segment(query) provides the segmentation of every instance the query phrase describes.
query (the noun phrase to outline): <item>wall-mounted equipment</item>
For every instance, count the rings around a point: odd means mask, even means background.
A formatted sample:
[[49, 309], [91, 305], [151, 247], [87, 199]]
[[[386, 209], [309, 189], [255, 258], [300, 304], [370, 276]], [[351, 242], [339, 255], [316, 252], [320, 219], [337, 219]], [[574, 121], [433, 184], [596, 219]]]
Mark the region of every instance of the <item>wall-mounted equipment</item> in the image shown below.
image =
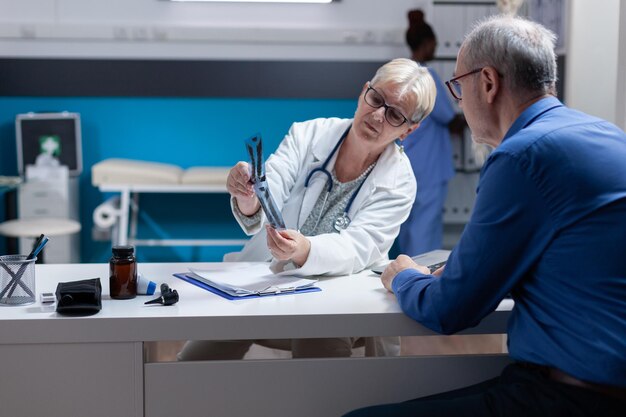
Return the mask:
[[61, 112], [59, 113], [35, 113], [17, 114], [16, 119], [16, 135], [18, 158], [18, 170], [20, 175], [25, 175], [26, 165], [34, 165], [39, 155], [47, 153], [59, 160], [60, 164], [68, 167], [70, 176], [75, 178], [82, 173], [82, 150], [80, 117], [77, 113]]

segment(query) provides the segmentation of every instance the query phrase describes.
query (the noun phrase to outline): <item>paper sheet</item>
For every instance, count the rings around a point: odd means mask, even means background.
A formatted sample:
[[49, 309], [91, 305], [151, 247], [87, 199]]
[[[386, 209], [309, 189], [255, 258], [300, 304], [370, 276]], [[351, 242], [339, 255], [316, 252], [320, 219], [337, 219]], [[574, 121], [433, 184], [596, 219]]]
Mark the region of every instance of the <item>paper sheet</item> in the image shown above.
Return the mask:
[[277, 275], [271, 272], [268, 264], [260, 263], [255, 263], [231, 264], [219, 264], [201, 269], [189, 268], [194, 275], [193, 277], [233, 296], [240, 296], [254, 294], [273, 293], [305, 288], [312, 286], [318, 281], [314, 279], [304, 279], [299, 277], [284, 275]]

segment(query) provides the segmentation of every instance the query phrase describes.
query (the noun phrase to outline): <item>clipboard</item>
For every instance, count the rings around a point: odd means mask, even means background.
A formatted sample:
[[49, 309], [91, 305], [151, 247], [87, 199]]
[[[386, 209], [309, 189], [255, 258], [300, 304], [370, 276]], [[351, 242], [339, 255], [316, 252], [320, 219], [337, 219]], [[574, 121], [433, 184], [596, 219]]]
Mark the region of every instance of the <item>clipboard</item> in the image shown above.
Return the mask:
[[260, 298], [270, 296], [276, 296], [296, 294], [321, 291], [321, 288], [317, 287], [310, 287], [288, 291], [269, 291], [257, 294], [249, 294], [237, 297], [231, 295], [205, 283], [197, 280], [189, 276], [185, 273], [175, 273], [174, 276], [193, 285], [197, 286], [219, 296], [229, 300], [235, 300], [255, 298]]

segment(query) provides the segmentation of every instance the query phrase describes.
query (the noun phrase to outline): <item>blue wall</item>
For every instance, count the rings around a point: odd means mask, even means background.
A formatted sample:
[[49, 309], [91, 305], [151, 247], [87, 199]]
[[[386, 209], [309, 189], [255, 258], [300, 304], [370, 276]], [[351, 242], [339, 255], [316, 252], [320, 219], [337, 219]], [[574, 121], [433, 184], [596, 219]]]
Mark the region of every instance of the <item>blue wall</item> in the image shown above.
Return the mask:
[[[14, 120], [16, 114], [34, 111], [69, 111], [81, 114], [84, 171], [80, 179], [80, 211], [83, 228], [81, 235], [81, 256], [83, 262], [105, 262], [110, 256], [110, 242], [94, 242], [91, 237], [93, 209], [107, 197], [91, 184], [91, 166], [104, 159], [114, 157], [144, 160], [174, 164], [186, 168], [193, 166], [231, 166], [239, 160], [246, 160], [244, 139], [257, 132], [261, 132], [264, 139], [266, 155], [274, 149], [284, 136], [292, 122], [321, 117], [352, 117], [356, 104], [356, 100], [336, 99], [236, 99], [208, 98], [105, 98], [98, 97], [79, 98], [24, 98], [0, 97], [0, 175], [17, 175]], [[243, 234], [231, 217], [227, 195], [146, 194], [141, 196], [141, 206], [144, 211], [139, 231], [140, 237], [191, 238], [242, 238]], [[224, 253], [239, 248], [157, 248], [139, 247], [138, 254], [139, 261], [219, 261]], [[4, 253], [5, 247], [3, 241], [0, 245], [0, 253]], [[0, 208], [0, 220], [5, 216]]]

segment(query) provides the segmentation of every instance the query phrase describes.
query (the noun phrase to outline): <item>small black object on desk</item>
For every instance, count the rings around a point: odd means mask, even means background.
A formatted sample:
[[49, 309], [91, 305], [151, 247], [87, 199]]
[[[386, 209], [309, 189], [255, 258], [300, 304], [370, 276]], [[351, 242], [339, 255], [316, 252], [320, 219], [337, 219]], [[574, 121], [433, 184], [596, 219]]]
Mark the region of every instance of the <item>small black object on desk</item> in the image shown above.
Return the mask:
[[101, 293], [102, 289], [101, 285], [100, 278], [93, 278], [76, 281], [66, 282], [59, 282], [57, 286], [56, 293], [57, 305], [56, 309], [57, 313], [74, 316], [86, 316], [95, 314], [100, 311], [102, 307], [101, 298]]
[[162, 283], [160, 288], [161, 290], [161, 296], [155, 299], [148, 301], [143, 304], [147, 305], [154, 304], [169, 305], [173, 305], [179, 301], [179, 296], [176, 290], [171, 290], [166, 283]]

